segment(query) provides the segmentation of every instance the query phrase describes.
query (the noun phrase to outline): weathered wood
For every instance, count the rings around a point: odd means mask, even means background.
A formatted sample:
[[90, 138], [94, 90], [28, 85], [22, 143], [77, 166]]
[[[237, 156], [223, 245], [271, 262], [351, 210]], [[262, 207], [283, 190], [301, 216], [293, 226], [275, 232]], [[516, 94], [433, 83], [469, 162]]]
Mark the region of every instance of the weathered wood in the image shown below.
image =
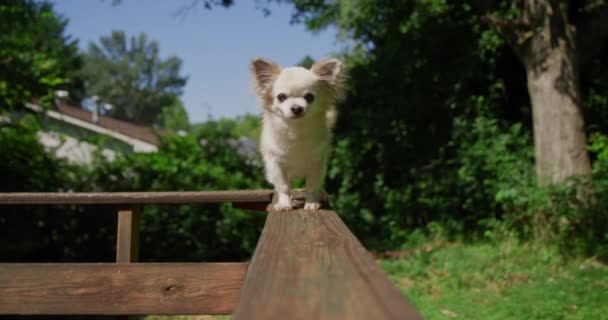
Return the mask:
[[124, 210], [120, 210], [118, 215], [116, 257], [116, 262], [121, 263], [129, 263], [138, 261], [139, 253], [139, 228], [142, 210], [141, 206], [135, 206]]
[[[139, 229], [141, 218], [142, 206], [138, 205], [135, 205], [130, 208], [119, 210], [118, 216], [117, 227], [116, 261], [118, 263], [130, 263], [138, 261], [139, 257]], [[139, 316], [131, 315], [120, 315], [113, 318], [116, 320], [136, 320]]]
[[270, 202], [272, 199], [273, 190], [237, 190], [235, 191], [166, 192], [124, 192], [102, 193], [0, 193], [0, 204], [151, 204], [174, 203], [203, 203], [240, 202]]
[[370, 255], [334, 212], [325, 210], [315, 211], [294, 210], [286, 212], [270, 212], [247, 273], [233, 319], [375, 319], [421, 319], [421, 318], [376, 264]]
[[84, 314], [114, 315], [141, 314], [230, 314], [237, 300], [247, 267], [247, 263], [186, 263], [76, 264], [67, 263], [63, 264], [0, 264], [0, 314], [19, 314], [23, 315]]

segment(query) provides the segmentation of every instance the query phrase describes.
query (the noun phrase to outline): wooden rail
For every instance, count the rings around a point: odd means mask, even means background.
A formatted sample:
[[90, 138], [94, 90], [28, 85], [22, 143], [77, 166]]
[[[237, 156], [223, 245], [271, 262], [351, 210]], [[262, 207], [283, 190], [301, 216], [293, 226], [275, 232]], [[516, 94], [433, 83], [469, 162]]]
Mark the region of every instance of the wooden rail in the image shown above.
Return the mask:
[[103, 263], [20, 264], [0, 264], [0, 310], [2, 314], [40, 315], [82, 314], [119, 315], [162, 314], [230, 314], [237, 300], [247, 267], [246, 263], [140, 263], [119, 264]]
[[[97, 193], [0, 193], [0, 205], [53, 204], [116, 204], [118, 215], [116, 264], [0, 264], [0, 314], [40, 315], [45, 314], [97, 314], [120, 315], [159, 314], [231, 314], [237, 319], [422, 319], [376, 264], [368, 253], [335, 212], [327, 210], [315, 211], [294, 210], [287, 212], [270, 211], [250, 265], [243, 263], [166, 263], [162, 264], [136, 263], [139, 250], [139, 226], [143, 204], [159, 203], [207, 203], [230, 202], [236, 207], [265, 210], [272, 199], [272, 191], [266, 190], [249, 191], [177, 192]], [[302, 192], [294, 192], [294, 206], [302, 206]]]
[[171, 203], [175, 204], [186, 203], [220, 203], [224, 202], [239, 203], [254, 203], [271, 202], [273, 193], [273, 190], [241, 190], [237, 191], [212, 191], [190, 192], [120, 192], [98, 193], [0, 193], [0, 204], [19, 204], [23, 205], [38, 204], [147, 204], [162, 204]]

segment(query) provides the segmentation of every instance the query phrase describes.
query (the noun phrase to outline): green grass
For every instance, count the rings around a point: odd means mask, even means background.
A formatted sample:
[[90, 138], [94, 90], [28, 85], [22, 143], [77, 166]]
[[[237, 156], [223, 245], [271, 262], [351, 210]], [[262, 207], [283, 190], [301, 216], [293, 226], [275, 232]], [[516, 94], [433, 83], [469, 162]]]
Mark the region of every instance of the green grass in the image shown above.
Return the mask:
[[608, 266], [594, 259], [585, 259], [578, 258], [566, 259], [559, 255], [556, 250], [520, 244], [515, 241], [507, 241], [500, 244], [452, 244], [438, 243], [410, 251], [408, 257], [380, 261], [381, 266], [387, 271], [394, 282], [418, 309], [425, 319], [595, 319], [608, 319]]

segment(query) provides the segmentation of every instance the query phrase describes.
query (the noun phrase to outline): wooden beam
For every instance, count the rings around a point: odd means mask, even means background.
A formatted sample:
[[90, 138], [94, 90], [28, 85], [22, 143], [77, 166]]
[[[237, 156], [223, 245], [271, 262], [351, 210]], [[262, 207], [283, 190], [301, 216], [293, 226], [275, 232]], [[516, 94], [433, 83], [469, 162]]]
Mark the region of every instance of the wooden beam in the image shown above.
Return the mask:
[[233, 315], [233, 320], [250, 319], [375, 319], [422, 319], [376, 264], [370, 255], [334, 212], [325, 210], [315, 211], [294, 210], [286, 212], [270, 212], [247, 273], [237, 306]]
[[129, 263], [138, 261], [139, 255], [139, 234], [140, 232], [139, 227], [141, 218], [142, 208], [141, 206], [133, 206], [132, 208], [121, 210], [119, 210], [118, 217], [117, 233], [116, 258], [116, 263]]
[[[130, 208], [121, 210], [120, 209], [118, 214], [117, 229], [116, 260], [117, 263], [131, 263], [139, 260], [139, 241], [141, 214], [143, 209], [141, 205], [135, 205]], [[114, 318], [116, 320], [136, 320], [139, 316], [131, 315], [121, 315]]]
[[173, 192], [128, 192], [96, 193], [0, 193], [0, 204], [112, 204], [154, 204], [177, 203], [214, 203], [231, 202], [235, 203], [242, 202], [265, 202], [270, 203], [272, 199], [273, 190], [238, 190], [234, 191], [227, 191]]
[[0, 264], [0, 314], [39, 315], [87, 315], [185, 314], [230, 314], [237, 300], [239, 292], [247, 267], [247, 263], [176, 263], [122, 264], [62, 263], [60, 264]]

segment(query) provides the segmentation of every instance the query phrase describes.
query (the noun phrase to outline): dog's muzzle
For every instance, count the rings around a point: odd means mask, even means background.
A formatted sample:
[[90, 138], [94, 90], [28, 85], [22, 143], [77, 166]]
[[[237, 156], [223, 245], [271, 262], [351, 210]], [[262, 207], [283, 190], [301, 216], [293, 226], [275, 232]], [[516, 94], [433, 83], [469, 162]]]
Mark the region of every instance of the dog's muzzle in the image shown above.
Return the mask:
[[295, 117], [299, 117], [303, 115], [304, 113], [304, 107], [303, 107], [299, 105], [292, 105], [290, 108], [291, 111], [294, 116]]

